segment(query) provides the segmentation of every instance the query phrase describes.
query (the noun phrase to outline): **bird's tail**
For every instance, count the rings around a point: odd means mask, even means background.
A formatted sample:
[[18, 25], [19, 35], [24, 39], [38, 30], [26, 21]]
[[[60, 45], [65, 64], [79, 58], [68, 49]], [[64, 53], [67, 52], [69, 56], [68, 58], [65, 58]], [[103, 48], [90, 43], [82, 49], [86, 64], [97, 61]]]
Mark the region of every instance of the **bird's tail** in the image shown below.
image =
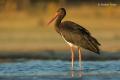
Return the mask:
[[95, 38], [91, 36], [91, 38], [89, 38], [89, 42], [90, 40], [92, 47], [93, 45], [94, 50], [92, 51], [98, 54], [100, 54], [100, 51], [99, 46], [101, 45]]

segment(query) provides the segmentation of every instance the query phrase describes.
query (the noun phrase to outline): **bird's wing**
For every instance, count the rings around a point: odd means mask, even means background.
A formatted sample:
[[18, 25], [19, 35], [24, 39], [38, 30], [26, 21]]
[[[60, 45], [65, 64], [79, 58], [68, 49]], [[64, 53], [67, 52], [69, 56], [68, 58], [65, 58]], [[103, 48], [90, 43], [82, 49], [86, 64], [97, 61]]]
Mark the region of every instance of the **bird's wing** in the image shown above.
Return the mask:
[[75, 23], [70, 21], [64, 21], [66, 22], [62, 22], [60, 25], [60, 32], [63, 37], [69, 42], [74, 44], [75, 45], [80, 46], [78, 47], [82, 47], [86, 49], [87, 49], [96, 53], [99, 53], [99, 49], [98, 45], [100, 45], [100, 44], [95, 38], [91, 36], [90, 32], [86, 29]]

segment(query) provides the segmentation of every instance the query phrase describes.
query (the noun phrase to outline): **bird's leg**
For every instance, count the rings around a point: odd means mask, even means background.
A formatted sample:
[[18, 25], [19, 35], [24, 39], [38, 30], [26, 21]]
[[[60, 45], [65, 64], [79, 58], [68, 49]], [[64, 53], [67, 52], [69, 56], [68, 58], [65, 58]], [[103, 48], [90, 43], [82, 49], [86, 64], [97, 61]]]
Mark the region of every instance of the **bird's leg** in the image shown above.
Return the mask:
[[70, 49], [71, 47], [71, 65], [72, 65], [71, 69], [73, 70], [74, 64], [74, 49], [71, 45]]
[[80, 70], [82, 70], [82, 63], [81, 62], [82, 58], [81, 54], [81, 50], [82, 49], [78, 48], [79, 60]]

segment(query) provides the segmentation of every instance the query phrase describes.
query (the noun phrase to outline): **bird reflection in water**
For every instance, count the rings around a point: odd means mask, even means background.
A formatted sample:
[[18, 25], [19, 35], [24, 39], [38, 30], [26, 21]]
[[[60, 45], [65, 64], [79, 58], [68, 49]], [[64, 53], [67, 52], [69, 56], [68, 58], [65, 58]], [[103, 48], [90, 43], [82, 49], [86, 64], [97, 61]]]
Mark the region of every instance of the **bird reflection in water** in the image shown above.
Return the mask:
[[77, 70], [71, 70], [70, 72], [70, 76], [73, 77], [77, 76], [78, 77], [82, 77], [83, 75], [83, 70], [75, 71]]

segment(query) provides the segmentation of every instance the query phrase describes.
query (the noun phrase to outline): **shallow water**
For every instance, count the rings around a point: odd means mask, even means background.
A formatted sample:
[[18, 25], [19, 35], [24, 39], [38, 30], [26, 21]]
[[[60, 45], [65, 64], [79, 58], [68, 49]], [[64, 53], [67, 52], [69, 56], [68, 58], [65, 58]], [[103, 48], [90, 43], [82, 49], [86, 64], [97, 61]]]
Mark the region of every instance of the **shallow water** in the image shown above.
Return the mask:
[[72, 72], [70, 68], [71, 67], [71, 63], [68, 61], [50, 61], [32, 60], [26, 61], [28, 60], [20, 60], [18, 61], [12, 62], [8, 62], [0, 63], [0, 80], [70, 80], [89, 80], [119, 80], [120, 78], [120, 61], [84, 61], [82, 62], [83, 68], [82, 66], [83, 70], [82, 71], [78, 70], [80, 69], [78, 62], [76, 61], [74, 66], [74, 70]]

